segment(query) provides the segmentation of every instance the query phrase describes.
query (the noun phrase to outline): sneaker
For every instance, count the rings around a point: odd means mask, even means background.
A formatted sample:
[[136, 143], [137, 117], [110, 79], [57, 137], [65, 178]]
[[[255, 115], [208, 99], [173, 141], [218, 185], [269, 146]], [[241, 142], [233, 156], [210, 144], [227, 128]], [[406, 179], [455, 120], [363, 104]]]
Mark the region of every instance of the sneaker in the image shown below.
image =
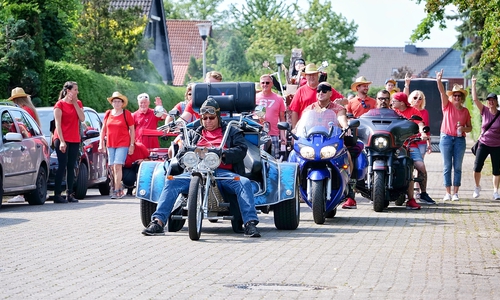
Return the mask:
[[155, 220], [151, 221], [147, 228], [145, 228], [142, 232], [142, 234], [149, 236], [160, 235], [164, 235], [164, 227], [161, 226], [158, 220], [159, 219], [153, 219]]
[[357, 204], [355, 200], [351, 198], [347, 198], [347, 201], [343, 204], [342, 208], [345, 209], [355, 209], [357, 208]]
[[479, 186], [475, 187], [473, 194], [473, 198], [478, 198], [480, 195], [481, 188], [482, 187]]
[[500, 200], [500, 196], [498, 192], [495, 192], [493, 195], [494, 200]]
[[115, 190], [112, 192], [111, 199], [117, 199], [118, 197], [117, 193], [119, 193]]
[[421, 207], [419, 204], [418, 205], [414, 198], [411, 198], [411, 199], [407, 201], [406, 205], [406, 209], [414, 210], [418, 210], [422, 208]]
[[64, 197], [63, 197], [60, 195], [55, 195], [54, 198], [54, 203], [68, 203], [68, 200]]
[[256, 227], [257, 222], [255, 221], [248, 221], [245, 225], [244, 232], [244, 236], [249, 237], [261, 237], [261, 235], [257, 228]]
[[76, 199], [72, 193], [67, 193], [67, 194], [66, 198], [68, 202], [73, 203], [78, 203], [79, 201], [80, 200]]
[[421, 201], [427, 204], [432, 205], [436, 204], [436, 203], [426, 192], [422, 192], [421, 194], [420, 192], [420, 201]]
[[451, 194], [449, 194], [447, 193], [443, 198], [442, 200], [445, 201], [451, 201], [452, 199], [452, 198]]
[[24, 197], [22, 196], [24, 195], [18, 195], [12, 198], [7, 201], [9, 203], [24, 203], [25, 201]]
[[459, 201], [459, 197], [457, 193], [455, 193], [452, 197], [452, 201]]

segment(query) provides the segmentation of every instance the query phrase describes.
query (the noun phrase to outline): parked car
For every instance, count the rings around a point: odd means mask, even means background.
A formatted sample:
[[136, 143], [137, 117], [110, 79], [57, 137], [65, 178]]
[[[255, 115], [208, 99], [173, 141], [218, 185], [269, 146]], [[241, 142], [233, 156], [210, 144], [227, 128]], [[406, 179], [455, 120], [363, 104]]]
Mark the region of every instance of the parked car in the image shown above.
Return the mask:
[[[88, 188], [94, 187], [98, 187], [101, 195], [109, 195], [110, 191], [107, 166], [107, 154], [98, 152], [99, 136], [102, 125], [102, 119], [96, 111], [88, 107], [84, 107], [85, 120], [81, 125], [81, 130], [82, 140], [79, 157], [75, 166], [75, 178], [73, 190], [77, 199], [84, 199]], [[37, 109], [42, 126], [42, 130], [49, 144], [51, 143], [50, 122], [54, 119], [53, 114], [53, 107], [43, 107]], [[55, 183], [55, 175], [58, 168], [57, 154], [53, 148], [50, 157], [50, 164], [48, 184], [48, 189], [53, 191]], [[63, 185], [66, 185], [64, 178]]]
[[48, 143], [44, 137], [40, 128], [34, 119], [23, 109], [11, 103], [0, 103], [0, 116], [2, 123], [2, 137], [0, 143], [0, 200], [5, 195], [23, 195], [26, 201], [32, 205], [41, 205], [45, 203], [47, 192], [47, 184], [50, 148]]

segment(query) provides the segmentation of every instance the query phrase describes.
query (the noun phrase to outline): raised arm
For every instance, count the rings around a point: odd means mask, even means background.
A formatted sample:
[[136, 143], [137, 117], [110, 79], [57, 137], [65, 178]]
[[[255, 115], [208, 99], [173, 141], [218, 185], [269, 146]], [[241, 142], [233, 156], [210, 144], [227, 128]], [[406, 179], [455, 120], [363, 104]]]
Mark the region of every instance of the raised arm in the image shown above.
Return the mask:
[[411, 76], [410, 75], [409, 77], [407, 72], [405, 75], [405, 83], [403, 92], [404, 92], [408, 97], [410, 93], [409, 88], [411, 80]]
[[449, 101], [449, 99], [447, 95], [446, 96], [446, 92], [442, 83], [443, 69], [440, 70], [442, 71], [436, 72], [436, 76], [437, 86], [441, 96], [442, 106], [442, 108], [446, 107], [448, 105]]
[[480, 112], [482, 111], [483, 107], [483, 105], [479, 100], [477, 96], [476, 87], [476, 80], [477, 80], [474, 75], [473, 75], [471, 79], [472, 84], [471, 85], [471, 94], [474, 104], [476, 105]]

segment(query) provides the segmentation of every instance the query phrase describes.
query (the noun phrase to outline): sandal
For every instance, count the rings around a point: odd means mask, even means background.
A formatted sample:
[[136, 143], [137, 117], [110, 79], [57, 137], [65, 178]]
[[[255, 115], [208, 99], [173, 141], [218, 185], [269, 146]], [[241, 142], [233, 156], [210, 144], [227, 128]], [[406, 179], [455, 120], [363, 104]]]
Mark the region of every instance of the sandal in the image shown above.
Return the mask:
[[125, 189], [121, 188], [117, 191], [117, 198], [121, 199], [122, 198], [125, 196], [124, 190]]

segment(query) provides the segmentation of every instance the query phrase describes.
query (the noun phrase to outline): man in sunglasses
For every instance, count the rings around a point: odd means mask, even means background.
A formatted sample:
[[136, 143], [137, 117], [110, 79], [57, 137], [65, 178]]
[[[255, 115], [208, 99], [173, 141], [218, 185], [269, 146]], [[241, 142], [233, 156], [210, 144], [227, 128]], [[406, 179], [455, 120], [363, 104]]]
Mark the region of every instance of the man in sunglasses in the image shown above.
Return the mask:
[[[316, 89], [320, 83], [319, 80], [320, 72], [315, 64], [308, 64], [305, 68], [304, 72], [307, 82], [305, 85], [298, 88], [290, 104], [289, 108], [292, 112], [291, 116], [292, 124], [291, 124], [294, 129], [303, 112], [305, 108], [312, 104], [316, 102]], [[338, 92], [332, 87], [331, 100], [344, 99], [343, 95]]]
[[269, 134], [272, 142], [271, 153], [275, 158], [279, 158], [280, 144], [281, 139], [281, 144], [286, 145], [286, 135], [285, 131], [280, 131], [277, 127], [277, 122], [285, 122], [285, 111], [286, 109], [283, 98], [278, 95], [271, 90], [273, 86], [273, 80], [269, 74], [265, 74], [260, 77], [260, 82], [261, 92], [256, 94], [256, 105], [260, 105], [266, 108], [265, 121], [269, 123]]
[[[193, 144], [203, 147], [219, 147], [226, 129], [230, 131], [228, 138], [222, 152], [222, 163], [216, 171], [216, 176], [225, 177], [230, 177], [239, 176], [239, 180], [222, 180], [218, 181], [221, 189], [229, 193], [236, 195], [244, 225], [244, 235], [248, 237], [260, 237], [260, 233], [256, 227], [259, 222], [256, 212], [254, 201], [254, 196], [251, 183], [249, 179], [241, 175], [245, 173], [243, 161], [246, 155], [248, 149], [242, 132], [238, 129], [234, 127], [227, 127], [220, 117], [220, 108], [217, 102], [212, 98], [208, 98], [202, 105], [200, 109], [200, 118], [201, 126], [194, 131], [190, 131], [187, 138]], [[191, 174], [185, 173], [172, 180], [166, 179], [162, 192], [158, 200], [156, 211], [152, 214], [152, 220], [148, 226], [141, 233], [145, 235], [160, 235], [164, 234], [164, 227], [169, 217], [175, 203], [176, 199], [179, 194], [187, 194], [189, 190], [190, 180]], [[176, 157], [181, 158], [187, 150], [182, 147]]]
[[369, 86], [372, 82], [368, 80], [363, 76], [357, 78], [351, 86], [351, 90], [358, 94], [350, 100], [346, 106], [347, 112], [353, 114], [355, 118], [359, 117], [371, 109], [376, 107], [376, 100], [368, 96]]

